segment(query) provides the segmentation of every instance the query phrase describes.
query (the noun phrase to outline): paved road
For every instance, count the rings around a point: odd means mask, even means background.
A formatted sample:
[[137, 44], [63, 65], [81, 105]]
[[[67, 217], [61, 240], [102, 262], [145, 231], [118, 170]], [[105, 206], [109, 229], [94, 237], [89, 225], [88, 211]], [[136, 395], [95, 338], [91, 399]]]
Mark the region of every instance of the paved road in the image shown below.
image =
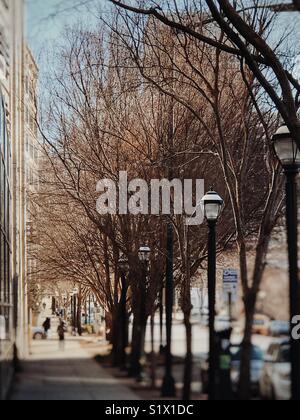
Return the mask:
[[[200, 355], [198, 354], [208, 353], [209, 338], [208, 335], [208, 329], [199, 324], [193, 324], [193, 351], [194, 355]], [[182, 322], [177, 322], [175, 321], [173, 326], [172, 345], [172, 351], [175, 356], [185, 357], [186, 352], [186, 345], [185, 328]], [[264, 351], [266, 351], [272, 338], [268, 337], [253, 335], [253, 344], [257, 345]], [[233, 334], [232, 340], [233, 344], [240, 344], [242, 340], [242, 334], [237, 331]], [[155, 344], [157, 351], [159, 348], [159, 343], [158, 338], [160, 337], [159, 328], [159, 324], [160, 323], [156, 322], [155, 329], [155, 335], [156, 339]], [[148, 326], [146, 337], [146, 350], [149, 351], [151, 350], [151, 342], [150, 329]]]
[[59, 349], [59, 344], [57, 340], [52, 339], [45, 341], [33, 342], [32, 347], [32, 354], [29, 360], [23, 363], [23, 372], [18, 375], [14, 384], [12, 393], [11, 400], [27, 400], [32, 401], [41, 400], [45, 401], [70, 400], [139, 400], [138, 396], [126, 387], [119, 384], [118, 380], [112, 377], [106, 372], [95, 362], [90, 353], [81, 346], [82, 339], [71, 337], [67, 337], [64, 350]]

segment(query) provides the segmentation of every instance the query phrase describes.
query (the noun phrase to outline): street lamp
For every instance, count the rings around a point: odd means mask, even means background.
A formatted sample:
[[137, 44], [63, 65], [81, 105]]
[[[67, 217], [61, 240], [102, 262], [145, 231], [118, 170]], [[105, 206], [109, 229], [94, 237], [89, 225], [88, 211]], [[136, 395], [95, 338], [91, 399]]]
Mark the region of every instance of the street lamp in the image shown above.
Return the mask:
[[78, 301], [78, 295], [79, 291], [78, 288], [74, 288], [73, 291], [73, 328], [73, 335], [75, 336], [77, 335], [78, 327], [78, 318], [77, 314], [78, 310], [77, 306], [79, 302]]
[[296, 144], [291, 135], [287, 126], [282, 126], [277, 131], [273, 137], [273, 143], [276, 154], [284, 170], [286, 178], [286, 213], [287, 235], [289, 262], [290, 303], [291, 347], [291, 366], [292, 400], [300, 400], [300, 341], [293, 339], [292, 332], [293, 325], [292, 322], [295, 316], [300, 315], [300, 288], [298, 272], [298, 220], [297, 197], [297, 190], [296, 177], [299, 172], [300, 164], [300, 153]]
[[138, 257], [139, 255], [139, 260], [144, 263], [149, 263], [150, 261], [151, 251], [149, 247], [147, 246], [143, 246], [139, 248]]
[[138, 255], [139, 259], [143, 266], [144, 272], [144, 278], [141, 282], [141, 299], [140, 306], [141, 304], [140, 313], [141, 315], [140, 320], [141, 324], [140, 345], [140, 349], [138, 380], [141, 381], [143, 380], [143, 363], [142, 361], [144, 358], [145, 336], [146, 332], [147, 311], [146, 302], [146, 293], [148, 282], [148, 278], [149, 266], [151, 254], [151, 249], [147, 246], [142, 246], [139, 248]]
[[128, 324], [127, 301], [127, 297], [128, 285], [126, 276], [129, 270], [129, 264], [127, 259], [125, 256], [121, 256], [118, 262], [118, 265], [121, 276], [122, 288], [120, 304], [121, 311], [122, 329], [122, 346], [120, 358], [120, 364], [121, 368], [126, 369], [126, 349], [128, 342]]
[[91, 320], [91, 306], [92, 300], [91, 291], [89, 294], [88, 307], [89, 305], [88, 310], [88, 323], [90, 327], [92, 323]]
[[209, 230], [208, 241], [208, 286], [209, 308], [209, 400], [216, 400], [216, 373], [218, 365], [216, 350], [215, 323], [215, 312], [216, 290], [216, 224], [221, 212], [224, 203], [222, 198], [215, 192], [211, 190], [205, 195], [201, 201], [201, 204], [204, 216], [207, 221]]
[[65, 292], [62, 296], [63, 302], [63, 316], [66, 321], [67, 313], [67, 295]]

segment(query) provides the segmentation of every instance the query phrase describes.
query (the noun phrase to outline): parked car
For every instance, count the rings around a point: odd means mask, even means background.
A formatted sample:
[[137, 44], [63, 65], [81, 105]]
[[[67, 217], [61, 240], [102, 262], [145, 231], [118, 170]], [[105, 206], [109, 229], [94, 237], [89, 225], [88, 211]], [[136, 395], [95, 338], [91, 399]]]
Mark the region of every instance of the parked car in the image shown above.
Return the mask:
[[[259, 383], [261, 375], [263, 370], [264, 364], [264, 355], [261, 349], [256, 346], [252, 346], [251, 359], [251, 387], [253, 396], [257, 396], [259, 393]], [[235, 393], [237, 390], [238, 384], [240, 376], [241, 354], [241, 345], [232, 345], [231, 348], [232, 361], [231, 366], [231, 378], [233, 390]], [[208, 393], [208, 383], [209, 377], [208, 372], [209, 366], [208, 359], [208, 355], [202, 355], [196, 360], [199, 362], [201, 369], [201, 375], [202, 389], [203, 393]]]
[[266, 354], [263, 372], [260, 381], [260, 393], [262, 398], [272, 400], [290, 400], [291, 396], [291, 378], [290, 355], [290, 343], [289, 339], [277, 339], [272, 342]]
[[253, 334], [268, 336], [269, 332], [270, 320], [267, 316], [263, 315], [255, 315], [254, 319], [253, 324], [252, 330]]
[[229, 316], [225, 315], [220, 315], [216, 317], [215, 323], [215, 327], [216, 331], [222, 331], [231, 328], [232, 324], [231, 320], [230, 320]]
[[200, 322], [202, 326], [207, 327], [209, 324], [209, 315], [205, 313], [202, 313], [200, 318]]
[[289, 322], [285, 321], [273, 321], [270, 323], [269, 330], [269, 335], [273, 336], [274, 337], [289, 336], [290, 329], [290, 325]]
[[47, 336], [44, 330], [44, 328], [40, 327], [33, 327], [32, 330], [32, 338], [35, 340], [43, 340], [47, 338]]
[[[264, 366], [264, 353], [259, 347], [252, 345], [251, 356], [250, 372], [251, 380], [251, 387], [252, 395], [255, 396], [259, 395], [259, 391], [260, 389], [259, 385]], [[236, 392], [237, 390], [240, 376], [241, 356], [242, 350], [241, 346], [231, 346], [232, 359], [232, 363], [231, 378], [233, 387], [233, 391]]]

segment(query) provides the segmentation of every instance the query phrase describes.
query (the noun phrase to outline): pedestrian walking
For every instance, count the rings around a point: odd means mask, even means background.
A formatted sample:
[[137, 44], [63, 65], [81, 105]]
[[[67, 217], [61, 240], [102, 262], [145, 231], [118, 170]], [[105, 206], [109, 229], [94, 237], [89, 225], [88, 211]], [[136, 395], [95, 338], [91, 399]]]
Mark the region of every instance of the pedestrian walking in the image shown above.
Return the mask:
[[51, 322], [50, 318], [46, 318], [45, 323], [44, 321], [43, 326], [45, 333], [46, 338], [48, 336], [48, 332], [51, 328]]
[[59, 341], [59, 347], [60, 351], [64, 351], [65, 345], [65, 325], [63, 321], [61, 320], [60, 319], [60, 323], [57, 330]]

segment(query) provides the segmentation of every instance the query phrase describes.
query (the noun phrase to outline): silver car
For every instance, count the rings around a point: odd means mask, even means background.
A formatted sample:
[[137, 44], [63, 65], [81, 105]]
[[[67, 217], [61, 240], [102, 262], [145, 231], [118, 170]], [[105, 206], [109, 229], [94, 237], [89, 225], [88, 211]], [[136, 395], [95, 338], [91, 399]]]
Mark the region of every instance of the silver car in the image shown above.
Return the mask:
[[33, 340], [43, 340], [47, 338], [47, 336], [45, 332], [44, 328], [40, 327], [32, 327], [31, 332], [32, 330], [32, 336]]
[[[251, 390], [253, 396], [259, 396], [259, 384], [263, 369], [264, 365], [264, 353], [258, 346], [252, 345], [251, 351], [250, 370]], [[240, 376], [241, 358], [242, 349], [241, 346], [231, 346], [232, 357], [232, 361], [231, 378], [234, 391], [237, 391]]]
[[290, 400], [291, 396], [291, 376], [290, 353], [290, 341], [287, 339], [279, 339], [273, 341], [268, 350], [265, 359], [264, 369], [260, 381], [260, 391], [261, 395], [264, 399], [275, 400]]
[[280, 321], [276, 320], [278, 321], [272, 321], [270, 324], [269, 331], [271, 336], [274, 337], [289, 336], [290, 328], [290, 323], [286, 321]]
[[[263, 368], [264, 362], [264, 356], [263, 352], [259, 347], [252, 345], [251, 354], [250, 369], [251, 379], [251, 390], [253, 397], [257, 397], [259, 394], [259, 383], [261, 376]], [[240, 375], [241, 359], [241, 355], [242, 349], [240, 345], [232, 345], [230, 349], [232, 358], [231, 365], [231, 376], [232, 388], [235, 394], [237, 392]], [[209, 385], [209, 369], [208, 354], [203, 354], [198, 356], [197, 361], [200, 364], [201, 372], [202, 392], [207, 394]]]

